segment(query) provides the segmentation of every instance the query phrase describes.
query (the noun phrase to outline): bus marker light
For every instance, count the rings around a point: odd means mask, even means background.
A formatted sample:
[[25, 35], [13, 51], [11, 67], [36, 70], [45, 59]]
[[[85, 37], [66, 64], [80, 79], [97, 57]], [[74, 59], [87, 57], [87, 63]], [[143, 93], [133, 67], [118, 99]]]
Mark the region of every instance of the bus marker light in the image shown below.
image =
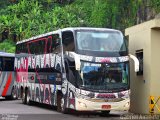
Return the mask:
[[124, 106], [125, 108], [130, 106], [130, 103], [128, 101]]
[[31, 76], [31, 80], [34, 80], [34, 76]]

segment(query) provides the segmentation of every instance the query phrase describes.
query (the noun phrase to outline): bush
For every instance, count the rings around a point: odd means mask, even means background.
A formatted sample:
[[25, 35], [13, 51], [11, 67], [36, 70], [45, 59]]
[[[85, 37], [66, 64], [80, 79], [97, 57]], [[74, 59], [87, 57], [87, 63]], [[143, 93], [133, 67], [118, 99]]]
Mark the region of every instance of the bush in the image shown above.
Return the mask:
[[10, 40], [5, 40], [4, 42], [0, 43], [0, 50], [3, 51], [11, 53], [15, 53], [15, 43]]

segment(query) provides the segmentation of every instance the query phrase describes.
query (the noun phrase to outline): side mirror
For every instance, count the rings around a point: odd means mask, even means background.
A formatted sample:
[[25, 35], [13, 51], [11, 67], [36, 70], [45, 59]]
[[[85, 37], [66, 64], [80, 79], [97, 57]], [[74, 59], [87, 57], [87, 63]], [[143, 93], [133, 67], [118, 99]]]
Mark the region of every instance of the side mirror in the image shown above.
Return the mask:
[[129, 54], [129, 56], [132, 60], [133, 58], [135, 68], [135, 72], [138, 72], [139, 70], [139, 60], [137, 59], [138, 58], [133, 55]]

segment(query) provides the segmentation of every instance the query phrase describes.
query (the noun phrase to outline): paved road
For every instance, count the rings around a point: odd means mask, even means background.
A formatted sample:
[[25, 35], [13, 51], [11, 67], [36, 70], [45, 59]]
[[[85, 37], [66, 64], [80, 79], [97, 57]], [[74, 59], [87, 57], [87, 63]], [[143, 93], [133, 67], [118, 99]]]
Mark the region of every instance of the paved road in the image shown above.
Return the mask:
[[37, 104], [35, 104], [31, 106], [26, 105], [22, 104], [21, 100], [19, 100], [9, 101], [2, 98], [0, 98], [0, 120], [72, 120], [93, 120], [119, 120], [121, 115], [123, 114], [127, 114], [127, 112], [115, 112], [117, 111], [111, 112], [112, 113], [108, 116], [101, 116], [100, 114], [96, 113], [91, 113], [83, 114], [85, 113], [75, 114], [64, 114], [58, 113], [55, 109], [48, 106], [47, 107], [43, 105]]

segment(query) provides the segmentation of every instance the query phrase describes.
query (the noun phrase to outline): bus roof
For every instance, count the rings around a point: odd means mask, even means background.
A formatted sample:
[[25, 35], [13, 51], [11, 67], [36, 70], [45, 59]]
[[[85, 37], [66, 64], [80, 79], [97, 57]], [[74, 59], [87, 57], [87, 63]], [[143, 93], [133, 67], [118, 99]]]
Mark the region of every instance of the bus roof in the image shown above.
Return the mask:
[[121, 31], [113, 29], [105, 28], [100, 28], [86, 27], [67, 27], [69, 28], [65, 28], [50, 32], [36, 36], [32, 37], [28, 39], [25, 39], [21, 41], [18, 41], [17, 44], [20, 44], [21, 43], [30, 41], [36, 39], [50, 35], [59, 33], [60, 31], [64, 32], [62, 31], [68, 31], [68, 30], [72, 31], [79, 30], [93, 30], [104, 31], [108, 31], [119, 32]]
[[0, 53], [0, 57], [15, 57], [15, 54], [13, 53], [1, 52]]
[[62, 31], [71, 30], [71, 31], [78, 30], [92, 30], [105, 31], [114, 31], [121, 32], [118, 30], [106, 28], [101, 28], [87, 27], [70, 27], [61, 29]]

